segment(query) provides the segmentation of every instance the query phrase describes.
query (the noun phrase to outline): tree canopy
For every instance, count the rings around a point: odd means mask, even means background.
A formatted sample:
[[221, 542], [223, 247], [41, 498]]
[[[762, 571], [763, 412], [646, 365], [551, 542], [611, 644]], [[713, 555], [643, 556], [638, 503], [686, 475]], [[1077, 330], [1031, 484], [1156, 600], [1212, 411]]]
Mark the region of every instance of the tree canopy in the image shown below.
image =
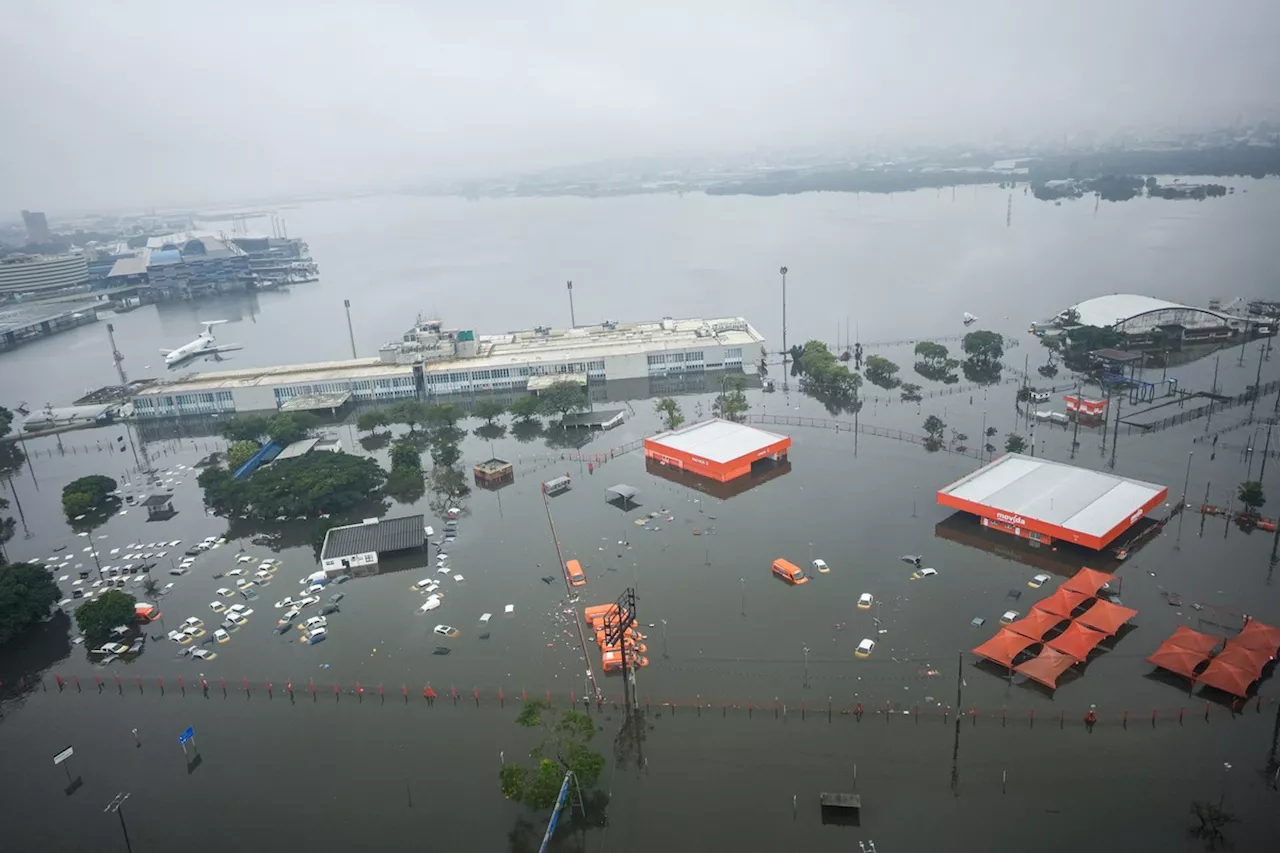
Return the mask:
[[604, 755], [589, 746], [595, 735], [595, 723], [588, 714], [572, 709], [553, 709], [544, 700], [525, 700], [515, 722], [522, 728], [540, 730], [543, 740], [529, 752], [533, 765], [506, 762], [499, 771], [500, 790], [505, 798], [524, 804], [535, 811], [554, 808], [565, 773], [572, 770], [584, 795], [598, 785], [605, 766]]
[[7, 435], [11, 427], [13, 419], [13, 413], [8, 409], [4, 407], [0, 407], [0, 438]]
[[574, 381], [560, 380], [552, 384], [540, 392], [541, 410], [547, 414], [559, 414], [562, 418], [572, 412], [576, 412], [587, 408], [587, 400], [586, 389]]
[[387, 414], [393, 422], [407, 425], [411, 432], [415, 430], [417, 424], [426, 421], [425, 405], [416, 400], [402, 400], [391, 407]]
[[1021, 453], [1025, 452], [1027, 446], [1026, 439], [1020, 435], [1015, 433], [1009, 433], [1006, 438], [1005, 447], [1006, 452], [1013, 453]]
[[506, 406], [501, 402], [495, 399], [484, 399], [475, 403], [471, 410], [474, 417], [480, 418], [491, 424], [497, 418], [506, 412]]
[[356, 423], [357, 429], [363, 432], [374, 432], [380, 428], [388, 426], [390, 422], [386, 412], [381, 409], [372, 409], [360, 413], [357, 417]]
[[921, 393], [921, 386], [916, 384], [908, 383], [901, 384], [901, 400], [904, 402], [921, 402], [923, 398]]
[[654, 402], [654, 411], [663, 418], [667, 430], [674, 430], [681, 426], [685, 420], [679, 403], [673, 397], [664, 397]]
[[270, 418], [266, 423], [267, 433], [276, 444], [286, 446], [306, 438], [312, 429], [319, 425], [319, 418], [308, 412], [291, 412], [278, 414]]
[[864, 372], [867, 380], [881, 388], [890, 389], [894, 388], [901, 384], [901, 380], [895, 376], [899, 369], [898, 365], [886, 358], [876, 355], [866, 357]]
[[1260, 481], [1244, 481], [1238, 485], [1237, 497], [1246, 508], [1247, 515], [1256, 515], [1266, 502], [1263, 486]]
[[38, 565], [26, 564], [0, 565], [0, 647], [25, 632], [32, 625], [49, 613], [49, 609], [60, 597], [60, 592], [49, 571]]
[[246, 463], [262, 448], [256, 441], [237, 441], [230, 446], [227, 452], [227, 463], [230, 470], [234, 472]]
[[230, 441], [251, 441], [257, 443], [268, 434], [266, 418], [255, 415], [238, 415], [224, 422], [220, 430], [221, 434]]
[[855, 402], [862, 383], [862, 377], [841, 364], [823, 341], [809, 340], [799, 351], [799, 356], [793, 365], [793, 373], [803, 377], [805, 391], [839, 408]]
[[921, 341], [916, 346], [914, 351], [921, 361], [929, 365], [939, 365], [945, 363], [949, 356], [949, 349], [944, 345], [929, 341]]
[[75, 617], [78, 628], [88, 641], [95, 643], [106, 638], [112, 629], [118, 626], [130, 626], [134, 620], [136, 599], [131, 595], [114, 589], [103, 593], [93, 600], [87, 601], [76, 608]]
[[[6, 556], [5, 547], [15, 534], [16, 530], [16, 522], [14, 518], [10, 516], [0, 516], [0, 565], [2, 565], [7, 561]], [[10, 506], [8, 499], [0, 498], [0, 512], [7, 510]]]
[[386, 487], [387, 493], [404, 503], [411, 503], [421, 497], [425, 490], [425, 486], [422, 469], [420, 448], [413, 442], [402, 439], [393, 443], [390, 452], [391, 468]]
[[517, 398], [509, 405], [509, 412], [521, 423], [526, 423], [535, 419], [542, 409], [540, 400], [536, 396], [528, 395]]
[[206, 468], [197, 479], [204, 491], [206, 504], [217, 513], [263, 519], [274, 519], [280, 516], [294, 517], [342, 513], [360, 506], [377, 497], [386, 480], [386, 474], [373, 459], [342, 453], [321, 452], [279, 461], [243, 480], [234, 480], [230, 472], [220, 467]]
[[712, 411], [716, 417], [732, 421], [742, 421], [750, 406], [744, 391], [745, 379], [740, 375], [728, 375], [722, 378], [722, 393], [713, 401]]
[[75, 480], [65, 486], [62, 491], [62, 504], [64, 512], [69, 519], [75, 519], [80, 515], [93, 514], [104, 515], [114, 510], [115, 506], [119, 504], [119, 498], [112, 494], [118, 487], [117, 481], [104, 475], [89, 475]]
[[962, 340], [962, 349], [968, 356], [970, 361], [979, 366], [992, 367], [998, 364], [1004, 352], [1003, 339], [1001, 335], [992, 331], [980, 330], [967, 333]]

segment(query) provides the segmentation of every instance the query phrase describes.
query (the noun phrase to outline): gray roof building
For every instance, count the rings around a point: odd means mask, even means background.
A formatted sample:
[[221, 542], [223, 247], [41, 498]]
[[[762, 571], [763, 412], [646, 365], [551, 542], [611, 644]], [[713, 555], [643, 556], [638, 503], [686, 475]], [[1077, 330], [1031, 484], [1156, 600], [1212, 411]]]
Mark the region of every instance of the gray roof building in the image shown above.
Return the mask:
[[380, 555], [422, 547], [426, 540], [424, 515], [419, 514], [397, 518], [367, 519], [361, 523], [331, 528], [326, 534], [321, 553], [321, 562], [362, 554], [375, 553]]

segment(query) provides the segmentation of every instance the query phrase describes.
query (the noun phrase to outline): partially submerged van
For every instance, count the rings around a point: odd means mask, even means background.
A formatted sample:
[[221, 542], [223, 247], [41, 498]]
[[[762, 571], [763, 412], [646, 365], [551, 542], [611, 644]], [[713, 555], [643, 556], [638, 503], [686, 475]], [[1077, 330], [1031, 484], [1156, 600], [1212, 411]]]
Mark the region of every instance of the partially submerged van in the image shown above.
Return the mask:
[[809, 579], [800, 567], [784, 559], [776, 559], [772, 565], [772, 573], [776, 576], [791, 584], [795, 585], [807, 583]]
[[566, 564], [566, 571], [571, 587], [578, 587], [586, 585], [587, 579], [579, 562], [577, 559], [569, 559]]

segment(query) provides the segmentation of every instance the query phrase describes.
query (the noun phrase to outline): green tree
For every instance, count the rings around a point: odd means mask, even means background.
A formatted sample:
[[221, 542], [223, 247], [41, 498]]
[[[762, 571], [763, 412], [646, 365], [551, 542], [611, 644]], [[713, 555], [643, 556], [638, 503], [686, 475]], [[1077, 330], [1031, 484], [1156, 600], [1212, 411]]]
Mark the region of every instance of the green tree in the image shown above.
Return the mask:
[[894, 388], [901, 384], [901, 380], [897, 379], [895, 375], [899, 371], [899, 366], [886, 358], [876, 355], [866, 357], [864, 372], [867, 380], [879, 387], [890, 389]]
[[0, 438], [8, 435], [13, 421], [13, 413], [8, 409], [4, 407], [0, 407]]
[[248, 510], [249, 501], [248, 488], [248, 481], [239, 481], [234, 479], [232, 472], [220, 467], [212, 466], [204, 469], [197, 477], [197, 483], [202, 487], [205, 505], [216, 514], [227, 516], [244, 515]]
[[237, 441], [227, 451], [227, 463], [230, 470], [234, 472], [246, 463], [262, 448], [256, 441]]
[[388, 413], [389, 417], [393, 422], [407, 425], [411, 432], [415, 430], [417, 424], [425, 421], [425, 408], [422, 403], [415, 400], [403, 400], [392, 406]]
[[360, 413], [357, 417], [356, 423], [357, 429], [363, 432], [374, 432], [380, 428], [388, 426], [390, 422], [386, 412], [380, 409], [372, 409]]
[[493, 399], [484, 399], [475, 403], [472, 409], [472, 415], [478, 418], [485, 420], [487, 424], [492, 424], [494, 420], [506, 412], [506, 406], [500, 401]]
[[680, 427], [685, 421], [680, 405], [673, 397], [663, 397], [655, 402], [654, 411], [664, 418], [667, 430], [674, 430]]
[[[14, 518], [10, 516], [0, 516], [0, 566], [7, 562], [5, 547], [9, 541], [11, 541], [16, 532], [16, 522]], [[7, 510], [10, 506], [8, 499], [0, 498], [0, 512]]]
[[431, 476], [431, 488], [441, 503], [446, 505], [455, 503], [470, 494], [471, 490], [462, 471], [452, 467], [441, 466], [434, 469]]
[[62, 596], [50, 573], [41, 566], [29, 564], [0, 565], [0, 647], [24, 632], [33, 624], [47, 615], [51, 606]]
[[62, 491], [62, 506], [68, 519], [75, 519], [79, 516], [89, 514], [104, 516], [114, 511], [120, 503], [119, 498], [112, 494], [118, 487], [117, 481], [104, 475], [90, 475], [73, 481], [65, 486]]
[[1002, 336], [997, 333], [990, 331], [981, 330], [967, 333], [962, 340], [962, 349], [969, 357], [969, 361], [977, 366], [991, 368], [999, 363], [1004, 351]]
[[418, 448], [407, 442], [397, 441], [391, 445], [390, 455], [391, 469], [401, 468], [421, 472], [421, 453]]
[[1006, 438], [1005, 447], [1006, 452], [1011, 453], [1022, 453], [1026, 450], [1027, 446], [1025, 438], [1018, 434], [1014, 433], [1009, 433]]
[[1262, 483], [1258, 481], [1245, 481], [1238, 484], [1237, 497], [1246, 508], [1246, 516], [1257, 517], [1260, 509], [1265, 505], [1266, 501]]
[[456, 464], [461, 457], [461, 452], [457, 443], [452, 441], [436, 441], [431, 444], [430, 453], [434, 464], [438, 467], [450, 467]]
[[553, 383], [540, 393], [541, 409], [545, 414], [559, 414], [562, 419], [570, 413], [580, 411], [587, 408], [587, 397], [585, 388], [575, 382], [565, 380], [561, 380]]
[[920, 341], [913, 350], [922, 363], [931, 366], [939, 366], [944, 364], [948, 361], [949, 349], [944, 345], [929, 341]]
[[584, 795], [598, 785], [605, 766], [604, 756], [590, 745], [595, 735], [595, 724], [589, 715], [573, 709], [556, 710], [541, 700], [527, 700], [523, 704], [515, 722], [524, 729], [539, 729], [543, 740], [529, 752], [534, 764], [504, 763], [499, 772], [500, 789], [503, 796], [535, 810], [546, 810], [555, 806], [565, 772], [572, 771]]
[[306, 438], [311, 430], [319, 425], [319, 419], [314, 415], [308, 412], [297, 412], [295, 413], [282, 413], [272, 417], [267, 422], [267, 431], [272, 441], [283, 447]]
[[457, 405], [446, 403], [427, 406], [424, 410], [424, 421], [438, 430], [442, 428], [453, 428], [464, 416], [464, 411]]
[[856, 405], [858, 391], [863, 381], [861, 376], [840, 363], [824, 342], [810, 339], [803, 347], [793, 347], [792, 354], [795, 359], [793, 373], [802, 377], [804, 390], [826, 403], [829, 410], [838, 410]]
[[254, 415], [241, 415], [232, 418], [223, 424], [220, 431], [223, 436], [230, 441], [249, 441], [258, 442], [268, 435], [267, 419]]
[[901, 400], [904, 402], [921, 402], [923, 398], [921, 394], [921, 386], [916, 384], [906, 383], [901, 385]]
[[366, 505], [377, 498], [386, 481], [386, 474], [374, 459], [351, 454], [319, 452], [276, 462], [241, 481], [234, 480], [230, 472], [220, 468], [207, 468], [198, 477], [207, 505], [217, 513], [266, 520], [344, 513]]
[[749, 408], [749, 403], [744, 391], [745, 385], [745, 379], [742, 375], [725, 375], [721, 381], [722, 391], [713, 403], [712, 410], [715, 417], [737, 422], [742, 421]]
[[96, 644], [107, 637], [112, 629], [120, 625], [129, 626], [134, 622], [136, 599], [131, 595], [115, 589], [108, 591], [76, 608], [75, 615], [77, 626], [88, 642]]
[[923, 423], [923, 428], [927, 436], [941, 442], [947, 426], [943, 420], [935, 415], [929, 415]]
[[516, 418], [518, 423], [527, 423], [534, 420], [542, 410], [541, 402], [538, 397], [531, 395], [516, 398], [509, 406], [510, 413]]

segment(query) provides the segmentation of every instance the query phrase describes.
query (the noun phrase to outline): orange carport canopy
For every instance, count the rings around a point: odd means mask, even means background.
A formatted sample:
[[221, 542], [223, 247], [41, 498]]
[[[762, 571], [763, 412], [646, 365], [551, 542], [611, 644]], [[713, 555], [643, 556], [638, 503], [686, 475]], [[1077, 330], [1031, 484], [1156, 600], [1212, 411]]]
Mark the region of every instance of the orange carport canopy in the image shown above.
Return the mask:
[[1079, 623], [1102, 631], [1108, 635], [1114, 635], [1122, 625], [1137, 614], [1136, 610], [1099, 599], [1095, 599], [1093, 605], [1075, 620]]
[[1073, 577], [1061, 585], [1060, 589], [1081, 593], [1087, 596], [1092, 596], [1107, 583], [1114, 579], [1114, 575], [1091, 569], [1083, 566]]
[[1085, 661], [1092, 650], [1108, 635], [1073, 621], [1062, 634], [1046, 643], [1048, 647], [1064, 653], [1081, 662]]
[[992, 661], [1011, 668], [1013, 659], [1024, 650], [1037, 642], [1003, 627], [998, 633], [985, 643], [973, 649], [974, 653]]
[[1151, 664], [1195, 681], [1195, 669], [1207, 659], [1207, 654], [1196, 650], [1171, 644], [1173, 640], [1167, 640], [1153, 654], [1146, 659]]
[[1255, 679], [1254, 674], [1219, 658], [1214, 659], [1198, 679], [1201, 682], [1238, 697], [1245, 698], [1250, 685]]
[[1161, 649], [1171, 645], [1201, 653], [1204, 658], [1223, 641], [1220, 637], [1203, 633], [1180, 625], [1171, 636], [1162, 644]]
[[1265, 649], [1252, 649], [1233, 641], [1228, 641], [1225, 648], [1214, 660], [1220, 660], [1250, 672], [1255, 679], [1260, 678], [1262, 673], [1262, 668], [1272, 659], [1273, 655]]
[[1247, 647], [1265, 650], [1274, 656], [1280, 647], [1280, 628], [1276, 628], [1251, 619], [1236, 637], [1232, 639], [1229, 643], [1242, 645]]
[[1051, 595], [1034, 605], [1033, 608], [1066, 618], [1070, 618], [1073, 610], [1089, 599], [1088, 595], [1060, 588]]
[[1032, 609], [1027, 616], [1011, 623], [1007, 626], [1008, 630], [1038, 642], [1049, 631], [1064, 620], [1063, 617], [1043, 610]]
[[1066, 670], [1076, 663], [1075, 658], [1049, 647], [1045, 647], [1037, 657], [1023, 663], [1013, 669], [1050, 688], [1056, 688], [1056, 681]]

